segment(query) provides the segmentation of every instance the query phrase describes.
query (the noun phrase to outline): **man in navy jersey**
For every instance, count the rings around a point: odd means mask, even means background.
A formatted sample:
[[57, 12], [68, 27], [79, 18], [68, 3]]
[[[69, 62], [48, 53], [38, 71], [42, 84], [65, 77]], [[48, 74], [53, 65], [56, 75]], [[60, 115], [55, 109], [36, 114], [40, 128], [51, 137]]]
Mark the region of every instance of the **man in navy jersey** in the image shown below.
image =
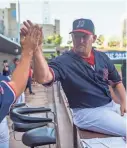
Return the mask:
[[[58, 57], [53, 59], [48, 65], [42, 53], [42, 45], [41, 45], [43, 38], [39, 41], [40, 45], [37, 49], [34, 55], [34, 62], [35, 74], [36, 80], [40, 83], [44, 85], [51, 85], [55, 81], [60, 81], [64, 91], [68, 99], [69, 105], [72, 110], [74, 123], [80, 128], [97, 132], [113, 135], [122, 136], [126, 135], [126, 130], [125, 118], [122, 117], [126, 111], [125, 90], [121, 81], [121, 79], [115, 67], [105, 53], [97, 51], [92, 48], [92, 43], [96, 41], [95, 29], [94, 25], [92, 21], [88, 19], [78, 19], [73, 22], [73, 29], [71, 33], [74, 47], [73, 49]], [[112, 99], [109, 88], [109, 84], [110, 85], [115, 88], [118, 93], [120, 97], [120, 106], [117, 105]], [[29, 29], [34, 25], [29, 21], [23, 23], [26, 28], [24, 34], [29, 33]], [[122, 115], [118, 114], [118, 110], [121, 110], [121, 114]]]

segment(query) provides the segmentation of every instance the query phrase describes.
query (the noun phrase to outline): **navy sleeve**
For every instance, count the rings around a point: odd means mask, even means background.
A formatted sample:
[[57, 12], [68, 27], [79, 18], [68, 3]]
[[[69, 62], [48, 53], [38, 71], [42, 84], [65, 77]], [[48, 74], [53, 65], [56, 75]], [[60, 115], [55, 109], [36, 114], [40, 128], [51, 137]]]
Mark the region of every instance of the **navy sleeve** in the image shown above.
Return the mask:
[[53, 70], [54, 74], [54, 81], [59, 81], [63, 79], [65, 79], [66, 75], [66, 70], [64, 64], [63, 64], [61, 60], [60, 62], [60, 57], [58, 57], [54, 59], [49, 63], [49, 67]]
[[107, 57], [108, 71], [108, 80], [110, 85], [114, 86], [119, 83], [121, 82], [121, 78], [119, 74], [111, 60], [110, 60], [108, 56]]
[[7, 82], [3, 81], [1, 81], [0, 84], [0, 124], [1, 122], [4, 118], [9, 112], [12, 104], [14, 103], [15, 99], [15, 94], [11, 87], [9, 86]]
[[49, 68], [53, 76], [53, 81], [46, 84], [42, 84], [45, 86], [50, 86], [54, 83], [53, 82], [57, 81], [61, 81], [61, 80], [65, 79], [66, 75], [66, 71], [65, 66], [62, 62], [63, 61], [63, 57], [62, 59], [61, 56], [55, 58], [49, 62]]
[[11, 79], [7, 76], [0, 75], [0, 82], [3, 81], [9, 82], [10, 80]]

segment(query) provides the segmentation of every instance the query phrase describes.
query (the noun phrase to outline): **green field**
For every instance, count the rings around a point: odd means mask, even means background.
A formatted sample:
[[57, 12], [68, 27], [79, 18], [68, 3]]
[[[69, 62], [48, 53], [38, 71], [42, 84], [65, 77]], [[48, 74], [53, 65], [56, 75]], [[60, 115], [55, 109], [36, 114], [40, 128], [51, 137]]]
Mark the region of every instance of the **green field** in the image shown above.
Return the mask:
[[116, 69], [119, 71], [121, 71], [121, 64], [115, 64]]

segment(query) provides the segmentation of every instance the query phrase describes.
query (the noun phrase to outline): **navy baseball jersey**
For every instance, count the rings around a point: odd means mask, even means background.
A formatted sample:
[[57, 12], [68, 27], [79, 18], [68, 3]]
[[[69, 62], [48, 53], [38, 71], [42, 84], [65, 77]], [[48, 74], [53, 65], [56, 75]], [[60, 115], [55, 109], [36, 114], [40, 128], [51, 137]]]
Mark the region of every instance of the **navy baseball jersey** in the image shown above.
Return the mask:
[[71, 108], [92, 108], [102, 106], [108, 104], [112, 100], [109, 88], [109, 85], [115, 86], [116, 84], [121, 82], [121, 79], [115, 67], [112, 63], [111, 61], [105, 53], [98, 51], [97, 51], [93, 49], [93, 51], [95, 59], [95, 63], [94, 68], [85, 61], [84, 62], [83, 58], [78, 55], [73, 51], [72, 50], [52, 60], [49, 64], [49, 66], [54, 76], [54, 81], [60, 81], [64, 91], [68, 99], [69, 104]]
[[10, 109], [12, 104], [14, 103], [15, 99], [15, 94], [13, 90], [9, 84], [8, 83], [9, 79], [7, 77], [0, 75], [0, 124], [1, 122], [9, 112]]

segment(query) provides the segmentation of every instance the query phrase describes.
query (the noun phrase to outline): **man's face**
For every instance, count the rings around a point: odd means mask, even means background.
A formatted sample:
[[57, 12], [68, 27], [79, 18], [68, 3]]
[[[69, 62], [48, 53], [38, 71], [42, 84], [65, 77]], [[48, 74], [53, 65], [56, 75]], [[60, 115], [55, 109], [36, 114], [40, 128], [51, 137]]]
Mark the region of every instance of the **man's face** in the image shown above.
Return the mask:
[[4, 66], [8, 66], [8, 62], [4, 62], [3, 64]]
[[19, 60], [16, 60], [15, 63], [16, 67], [19, 63]]
[[87, 56], [90, 52], [92, 48], [92, 43], [94, 43], [96, 39], [96, 36], [94, 35], [90, 35], [85, 33], [79, 32], [74, 32], [76, 33], [72, 33], [72, 38], [75, 51], [81, 55], [86, 55]]

